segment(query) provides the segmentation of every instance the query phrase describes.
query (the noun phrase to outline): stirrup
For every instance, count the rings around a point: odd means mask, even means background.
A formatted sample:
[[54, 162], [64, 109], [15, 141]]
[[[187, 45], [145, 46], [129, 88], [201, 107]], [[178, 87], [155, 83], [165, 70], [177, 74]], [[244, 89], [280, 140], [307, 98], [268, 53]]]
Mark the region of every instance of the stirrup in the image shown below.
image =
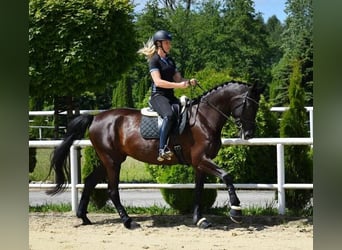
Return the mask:
[[159, 155], [157, 159], [158, 161], [171, 160], [171, 159], [173, 155], [172, 151], [166, 147], [163, 149], [159, 149]]

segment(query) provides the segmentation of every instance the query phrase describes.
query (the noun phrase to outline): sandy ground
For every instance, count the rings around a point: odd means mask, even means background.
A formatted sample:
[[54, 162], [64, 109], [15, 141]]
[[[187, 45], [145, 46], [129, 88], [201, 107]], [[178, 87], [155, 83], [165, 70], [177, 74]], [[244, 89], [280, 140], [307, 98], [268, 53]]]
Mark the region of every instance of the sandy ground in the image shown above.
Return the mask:
[[302, 250], [313, 249], [313, 224], [311, 219], [304, 218], [287, 218], [279, 216], [271, 217], [246, 217], [241, 225], [233, 223], [227, 217], [208, 215], [207, 219], [214, 224], [210, 229], [203, 230], [192, 225], [192, 215], [162, 216], [152, 216], [136, 215], [130, 216], [142, 226], [134, 230], [125, 229], [116, 214], [105, 214], [91, 213], [87, 215], [94, 225], [82, 226], [80, 221], [72, 212], [68, 213], [29, 213], [29, 250], [36, 250], [72, 249], [93, 250], [111, 249], [136, 250], [142, 249], [161, 250], [169, 249], [174, 250], [180, 249], [193, 250], [230, 249], [267, 250]]

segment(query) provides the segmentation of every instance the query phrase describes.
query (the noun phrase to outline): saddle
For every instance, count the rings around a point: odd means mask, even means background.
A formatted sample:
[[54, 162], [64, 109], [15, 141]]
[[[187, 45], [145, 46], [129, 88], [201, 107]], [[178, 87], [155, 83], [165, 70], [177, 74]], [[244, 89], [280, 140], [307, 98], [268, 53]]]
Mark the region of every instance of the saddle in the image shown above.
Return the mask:
[[[140, 126], [140, 133], [144, 139], [159, 139], [160, 135], [159, 131], [162, 124], [163, 119], [159, 116], [157, 112], [153, 110], [151, 106], [141, 109], [142, 118]], [[186, 111], [189, 105], [189, 99], [185, 96], [181, 96], [180, 101], [181, 105], [173, 105], [174, 112], [177, 114], [177, 119], [176, 126], [171, 130], [171, 134], [178, 135], [182, 134], [183, 131], [187, 122], [187, 113]]]

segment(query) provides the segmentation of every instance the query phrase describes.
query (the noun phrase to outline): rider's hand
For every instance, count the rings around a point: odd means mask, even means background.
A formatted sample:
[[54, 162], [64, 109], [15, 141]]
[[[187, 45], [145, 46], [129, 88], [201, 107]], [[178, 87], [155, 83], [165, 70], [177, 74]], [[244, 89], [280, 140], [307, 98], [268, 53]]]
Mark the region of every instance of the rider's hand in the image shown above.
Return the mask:
[[193, 78], [189, 81], [191, 86], [196, 86], [198, 83], [199, 82], [195, 79]]
[[180, 87], [181, 88], [186, 88], [190, 86], [190, 81], [188, 80], [184, 81], [182, 81]]

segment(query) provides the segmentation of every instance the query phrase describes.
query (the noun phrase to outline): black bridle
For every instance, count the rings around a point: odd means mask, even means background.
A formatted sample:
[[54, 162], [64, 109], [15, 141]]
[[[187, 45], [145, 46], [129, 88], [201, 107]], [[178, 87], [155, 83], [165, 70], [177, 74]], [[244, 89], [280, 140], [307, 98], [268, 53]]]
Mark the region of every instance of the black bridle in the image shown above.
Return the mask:
[[[256, 122], [253, 120], [248, 120], [241, 118], [242, 117], [245, 110], [246, 105], [247, 101], [251, 101], [252, 102], [258, 106], [259, 104], [256, 100], [248, 96], [248, 91], [247, 91], [244, 93], [233, 97], [232, 100], [241, 98], [244, 100], [243, 101], [232, 108], [231, 113], [232, 115], [234, 111], [242, 105], [243, 105], [240, 117], [239, 118], [236, 118], [234, 117], [236, 123], [239, 129], [243, 128], [242, 127], [242, 125], [241, 121], [255, 125]], [[229, 115], [227, 115], [210, 102], [207, 98], [203, 98], [203, 99], [207, 104], [221, 115], [227, 119], [229, 118]], [[205, 91], [198, 82], [197, 85], [201, 90]]]
[[256, 124], [255, 120], [248, 120], [243, 118], [243, 113], [244, 113], [247, 102], [250, 101], [256, 105], [258, 106], [259, 104], [256, 100], [248, 96], [248, 91], [247, 91], [244, 93], [233, 97], [232, 100], [242, 98], [243, 100], [242, 102], [233, 107], [231, 113], [238, 108], [243, 105], [240, 117], [236, 118], [234, 118], [237, 125], [240, 130], [242, 128], [242, 124], [241, 121], [254, 125]]

